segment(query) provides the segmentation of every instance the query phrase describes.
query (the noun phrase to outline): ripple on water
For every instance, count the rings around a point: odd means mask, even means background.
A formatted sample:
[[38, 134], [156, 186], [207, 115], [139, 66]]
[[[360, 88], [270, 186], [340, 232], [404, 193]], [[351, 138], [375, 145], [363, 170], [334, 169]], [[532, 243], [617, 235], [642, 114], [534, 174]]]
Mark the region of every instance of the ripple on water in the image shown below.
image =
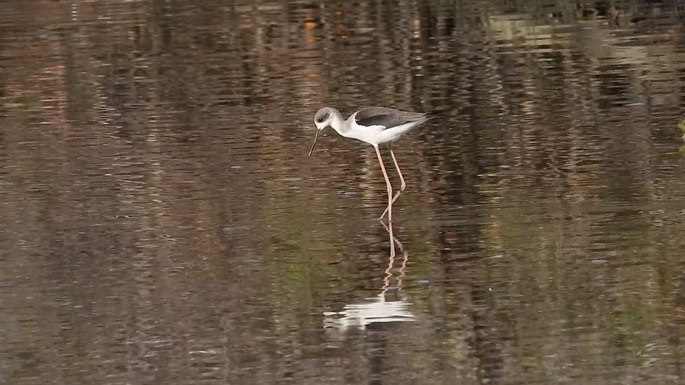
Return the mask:
[[[673, 348], [680, 335], [684, 170], [677, 124], [682, 118], [682, 51], [676, 5], [636, 1], [613, 19], [608, 9], [549, 4], [539, 7], [508, 2], [506, 9], [488, 2], [448, 3], [337, 2], [323, 3], [254, 1], [249, 3], [95, 1], [87, 2], [13, 2], [0, 9], [3, 49], [0, 66], [7, 75], [0, 100], [0, 305], [4, 318], [0, 378], [22, 383], [57, 378], [70, 382], [151, 382], [274, 383], [285, 377], [296, 383], [367, 382], [423, 383], [544, 382], [631, 383], [644, 378], [675, 384], [682, 359]], [[410, 110], [439, 112], [435, 118], [393, 145], [408, 186], [394, 206], [392, 235], [376, 219], [387, 203], [385, 185], [372, 147], [328, 132], [310, 158], [306, 155], [313, 138], [313, 114], [324, 104], [349, 112], [366, 105], [387, 105]]]

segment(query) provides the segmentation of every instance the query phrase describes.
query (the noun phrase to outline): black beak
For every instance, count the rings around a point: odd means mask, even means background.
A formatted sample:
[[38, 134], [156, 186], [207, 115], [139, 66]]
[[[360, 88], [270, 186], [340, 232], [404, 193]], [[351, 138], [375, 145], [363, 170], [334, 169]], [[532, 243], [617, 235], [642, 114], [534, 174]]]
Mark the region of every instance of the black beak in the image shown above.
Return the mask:
[[317, 130], [315, 136], [314, 141], [311, 147], [309, 153], [309, 155], [310, 157], [315, 147], [316, 142], [318, 137], [318, 133], [322, 130], [318, 129]]

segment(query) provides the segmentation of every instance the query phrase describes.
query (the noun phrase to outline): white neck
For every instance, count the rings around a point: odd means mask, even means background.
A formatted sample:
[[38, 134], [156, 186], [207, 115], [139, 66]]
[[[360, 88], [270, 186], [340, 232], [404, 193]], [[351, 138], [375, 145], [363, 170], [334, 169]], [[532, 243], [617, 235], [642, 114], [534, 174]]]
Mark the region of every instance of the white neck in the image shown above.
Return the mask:
[[345, 135], [349, 129], [344, 124], [345, 122], [342, 116], [338, 110], [333, 109], [333, 119], [330, 124], [330, 126], [342, 136], [347, 136]]

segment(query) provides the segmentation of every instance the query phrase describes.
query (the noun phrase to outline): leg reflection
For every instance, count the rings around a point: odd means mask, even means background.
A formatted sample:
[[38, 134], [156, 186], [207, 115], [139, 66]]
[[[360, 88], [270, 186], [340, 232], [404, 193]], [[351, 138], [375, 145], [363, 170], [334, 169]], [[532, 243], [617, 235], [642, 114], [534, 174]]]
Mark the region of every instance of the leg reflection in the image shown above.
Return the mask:
[[400, 290], [402, 285], [402, 281], [405, 275], [405, 271], [408, 260], [408, 253], [405, 249], [400, 241], [393, 234], [392, 221], [387, 224], [381, 221], [381, 223], [387, 232], [388, 232], [390, 244], [390, 250], [388, 266], [385, 271], [384, 283], [382, 293], [384, 296], [391, 288], [390, 283], [393, 276], [393, 270], [396, 253], [396, 248], [402, 255], [403, 259], [399, 270], [399, 274], [397, 278], [397, 285], [393, 288], [396, 290]]

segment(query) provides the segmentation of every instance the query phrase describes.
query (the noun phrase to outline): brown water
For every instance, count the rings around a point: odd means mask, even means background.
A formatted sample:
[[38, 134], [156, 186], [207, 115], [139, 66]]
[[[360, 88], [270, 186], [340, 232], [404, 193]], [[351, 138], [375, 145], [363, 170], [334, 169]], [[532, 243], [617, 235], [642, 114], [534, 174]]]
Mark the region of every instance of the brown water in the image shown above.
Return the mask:
[[[619, 16], [591, 2], [302, 1], [14, 1], [0, 6], [0, 384], [548, 384], [677, 384], [685, 382], [685, 158], [677, 123], [685, 117], [685, 6], [680, 2], [617, 1]], [[310, 158], [306, 155], [314, 135], [313, 114], [326, 104], [348, 113], [363, 105], [384, 105], [416, 111], [439, 111], [438, 117], [399, 140], [394, 147], [409, 187], [395, 205], [393, 227], [398, 252], [391, 260], [389, 233], [376, 219], [386, 204], [385, 186], [372, 147], [327, 132]]]

